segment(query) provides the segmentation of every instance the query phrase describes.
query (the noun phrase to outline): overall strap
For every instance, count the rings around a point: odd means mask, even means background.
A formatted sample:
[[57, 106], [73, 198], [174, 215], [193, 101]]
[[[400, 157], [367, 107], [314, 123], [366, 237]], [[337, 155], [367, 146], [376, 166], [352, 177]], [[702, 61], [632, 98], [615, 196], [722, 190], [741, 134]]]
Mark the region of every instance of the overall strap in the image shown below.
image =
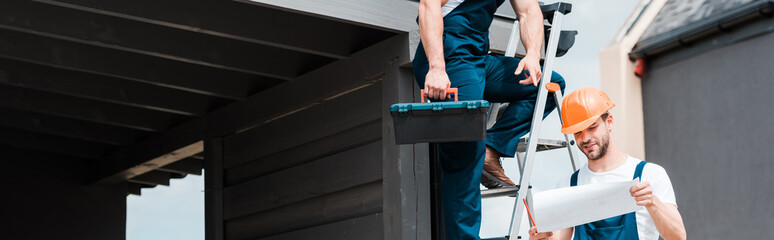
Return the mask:
[[571, 179], [570, 186], [572, 187], [577, 186], [579, 170], [577, 170], [572, 174]]
[[648, 163], [645, 161], [641, 161], [636, 167], [635, 172], [633, 178], [634, 179], [640, 178], [642, 174], [642, 172], [646, 163]]

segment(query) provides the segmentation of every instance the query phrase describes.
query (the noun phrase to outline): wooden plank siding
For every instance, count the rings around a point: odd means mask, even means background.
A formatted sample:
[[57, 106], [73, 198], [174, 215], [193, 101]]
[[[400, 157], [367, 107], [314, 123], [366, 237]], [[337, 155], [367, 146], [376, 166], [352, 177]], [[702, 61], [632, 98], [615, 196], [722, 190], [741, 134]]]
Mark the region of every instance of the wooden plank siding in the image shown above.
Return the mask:
[[381, 163], [380, 159], [381, 141], [373, 143], [356, 148], [291, 168], [279, 171], [250, 181], [226, 188], [224, 193], [225, 209], [225, 218], [230, 219], [243, 216], [326, 194], [350, 188], [363, 183], [376, 181], [381, 179]]
[[317, 226], [321, 225], [374, 214], [382, 212], [382, 181], [376, 181], [338, 192], [323, 195], [291, 205], [288, 205], [245, 217], [229, 220], [225, 222], [226, 239], [254, 239]]
[[225, 176], [225, 181], [227, 185], [233, 185], [268, 174], [279, 169], [283, 169], [348, 150], [357, 147], [361, 145], [368, 144], [381, 139], [381, 120], [377, 120], [328, 137], [294, 147], [291, 149], [280, 151], [271, 155], [242, 164], [227, 170]]
[[380, 119], [381, 115], [379, 99], [381, 84], [377, 84], [326, 102], [290, 115], [284, 118], [224, 139], [224, 167], [229, 168], [241, 163], [276, 152], [278, 150], [284, 150], [327, 136]]
[[207, 204], [208, 212], [217, 218], [208, 218], [208, 239], [430, 239], [429, 169], [427, 144], [396, 146], [388, 106], [398, 102], [411, 102], [418, 98], [418, 90], [409, 67], [409, 34], [401, 34], [310, 73], [217, 111], [207, 121], [208, 148], [219, 155], [208, 161], [212, 171], [218, 169], [213, 161], [220, 161], [221, 169], [207, 190], [213, 200]]
[[383, 197], [382, 181], [381, 105], [382, 83], [377, 79], [375, 84], [349, 92], [338, 97], [285, 116], [276, 120], [245, 131], [223, 137], [223, 161], [226, 181], [223, 190], [224, 239], [255, 239], [281, 234], [305, 234], [310, 231], [334, 232], [330, 230], [353, 224], [367, 226], [379, 233], [383, 229], [382, 220], [355, 220], [381, 213]]
[[375, 213], [375, 214], [359, 217], [320, 226], [276, 235], [264, 238], [258, 240], [275, 240], [298, 239], [326, 239], [349, 240], [379, 239], [383, 238], [383, 213]]

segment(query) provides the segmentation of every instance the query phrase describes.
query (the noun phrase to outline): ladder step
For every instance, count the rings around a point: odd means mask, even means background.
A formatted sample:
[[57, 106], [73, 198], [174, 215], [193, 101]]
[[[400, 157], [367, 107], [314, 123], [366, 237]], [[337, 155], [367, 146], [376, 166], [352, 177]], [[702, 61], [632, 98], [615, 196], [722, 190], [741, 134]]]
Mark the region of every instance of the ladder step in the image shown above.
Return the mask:
[[[539, 152], [542, 151], [555, 149], [567, 147], [567, 143], [565, 141], [561, 140], [542, 139], [538, 139], [537, 151]], [[527, 147], [527, 139], [525, 138], [521, 138], [518, 143], [517, 152], [525, 152]]]
[[494, 237], [496, 238], [491, 238], [481, 239], [484, 240], [509, 240], [509, 238], [507, 237]]
[[491, 189], [481, 190], [481, 197], [482, 199], [498, 197], [509, 196], [515, 196], [520, 188], [517, 184], [517, 186], [511, 187], [506, 187]]

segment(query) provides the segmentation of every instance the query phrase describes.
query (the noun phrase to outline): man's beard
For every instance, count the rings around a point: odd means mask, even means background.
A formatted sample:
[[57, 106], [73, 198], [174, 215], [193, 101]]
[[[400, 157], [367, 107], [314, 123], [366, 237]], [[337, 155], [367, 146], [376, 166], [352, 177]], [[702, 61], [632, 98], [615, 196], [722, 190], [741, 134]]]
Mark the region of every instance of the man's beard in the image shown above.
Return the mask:
[[597, 160], [605, 156], [606, 155], [606, 151], [608, 147], [609, 143], [609, 135], [606, 135], [601, 138], [601, 141], [596, 144], [599, 146], [599, 153], [593, 156], [588, 153], [584, 151], [584, 153], [590, 161], [591, 160]]

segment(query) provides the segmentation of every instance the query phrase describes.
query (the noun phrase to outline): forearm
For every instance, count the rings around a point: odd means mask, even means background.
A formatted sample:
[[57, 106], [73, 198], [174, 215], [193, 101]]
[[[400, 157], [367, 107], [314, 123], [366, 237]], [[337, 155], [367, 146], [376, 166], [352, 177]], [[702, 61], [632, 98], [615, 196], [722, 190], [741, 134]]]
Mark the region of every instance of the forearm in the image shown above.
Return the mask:
[[437, 0], [421, 0], [419, 7], [419, 13], [418, 17], [420, 37], [431, 69], [445, 70], [445, 63], [443, 49], [443, 41], [442, 37], [443, 33], [443, 19], [441, 9], [445, 1]]
[[572, 239], [573, 232], [573, 228], [567, 228], [565, 229], [564, 229], [553, 232], [554, 239], [559, 240], [568, 240]]
[[534, 0], [510, 0], [519, 19], [519, 23], [521, 40], [525, 47], [527, 55], [532, 55], [540, 57], [541, 53], [541, 49], [544, 39], [543, 17], [538, 2]]
[[679, 240], [686, 239], [686, 233], [681, 216], [675, 205], [661, 202], [658, 198], [654, 196], [652, 206], [646, 207], [653, 220], [660, 235], [666, 240], [678, 239]]

